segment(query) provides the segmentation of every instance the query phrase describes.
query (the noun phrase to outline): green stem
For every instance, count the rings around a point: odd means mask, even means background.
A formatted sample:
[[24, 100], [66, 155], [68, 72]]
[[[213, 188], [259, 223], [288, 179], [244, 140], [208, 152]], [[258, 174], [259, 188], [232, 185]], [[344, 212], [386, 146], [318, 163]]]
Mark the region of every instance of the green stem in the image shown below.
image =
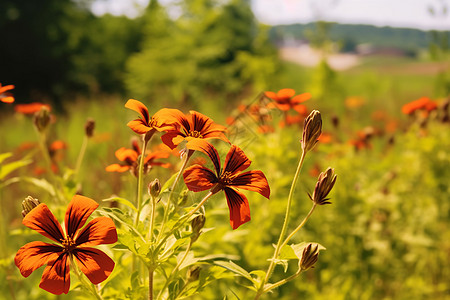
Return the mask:
[[192, 241], [191, 239], [184, 253], [182, 258], [177, 262], [177, 265], [176, 265], [167, 279], [164, 286], [160, 291], [157, 298], [159, 299], [162, 295], [164, 291], [168, 286], [173, 278], [175, 274], [178, 270], [187, 257], [189, 252], [190, 252], [192, 245]]
[[300, 275], [302, 270], [300, 268], [296, 273], [290, 276], [275, 283], [268, 286], [269, 287], [264, 288], [263, 293], [265, 293], [273, 289], [285, 284], [286, 283], [296, 278]]
[[147, 240], [151, 243], [153, 240], [153, 236], [154, 224], [156, 208], [156, 198], [151, 195], [150, 194], [151, 200], [151, 209], [150, 218], [149, 222], [150, 222], [149, 226], [149, 230], [147, 234]]
[[56, 198], [62, 202], [63, 202], [63, 197], [58, 190], [56, 186], [60, 187], [60, 185], [52, 169], [52, 164], [50, 156], [48, 151], [47, 144], [47, 136], [45, 130], [44, 132], [40, 132], [36, 129], [38, 136], [39, 145], [46, 164], [47, 170], [49, 173], [50, 178], [52, 182], [52, 185], [54, 193]]
[[75, 170], [75, 178], [78, 179], [78, 177], [82, 162], [83, 161], [87, 146], [88, 142], [88, 137], [85, 135], [81, 146], [79, 154], [77, 160]]
[[314, 210], [317, 205], [314, 203], [312, 207], [307, 215], [296, 229], [293, 230], [291, 234], [287, 237], [283, 243], [282, 243], [280, 248], [282, 249], [296, 233], [304, 226], [309, 218], [312, 214]]
[[164, 210], [163, 220], [162, 221], [159, 233], [158, 234], [157, 241], [159, 241], [164, 231], [170, 209], [171, 199], [173, 195], [176, 186], [180, 178], [182, 173], [186, 167], [189, 159], [193, 153], [193, 151], [188, 149], [183, 160], [183, 163], [171, 187], [171, 189], [168, 197], [166, 206]]
[[78, 278], [84, 287], [85, 287], [95, 296], [97, 300], [103, 300], [103, 298], [99, 292], [99, 291], [92, 283], [88, 282], [87, 281], [81, 273], [78, 267], [74, 262], [72, 255], [69, 255], [70, 261], [70, 262], [72, 269], [76, 274]]
[[144, 140], [139, 162], [138, 176], [137, 191], [137, 210], [135, 222], [135, 227], [137, 228], [139, 221], [140, 214], [142, 209], [142, 193], [143, 179], [144, 175], [143, 173], [145, 157], [145, 153], [148, 142], [145, 138]]
[[276, 247], [265, 277], [260, 286], [256, 295], [255, 300], [259, 299], [259, 298], [264, 292], [264, 286], [270, 278], [272, 274], [276, 264], [275, 262], [279, 255], [284, 236], [286, 233], [287, 228], [290, 214], [292, 200], [298, 178], [300, 174], [302, 168], [306, 153], [305, 151], [302, 151], [302, 155], [298, 164], [296, 172], [293, 179], [288, 197], [286, 210], [285, 217], [283, 225]]
[[153, 268], [148, 268], [149, 274], [149, 293], [148, 298], [149, 300], [153, 300], [153, 278], [154, 272]]

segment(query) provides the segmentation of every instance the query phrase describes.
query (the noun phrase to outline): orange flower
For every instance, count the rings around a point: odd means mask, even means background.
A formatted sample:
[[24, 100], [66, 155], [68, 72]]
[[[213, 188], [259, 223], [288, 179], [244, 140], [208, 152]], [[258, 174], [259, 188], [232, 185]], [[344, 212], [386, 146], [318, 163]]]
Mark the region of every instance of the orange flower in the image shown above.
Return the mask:
[[[125, 164], [113, 164], [106, 167], [106, 171], [111, 172], [123, 172], [131, 170], [133, 174], [137, 176], [138, 166], [139, 162], [138, 159], [142, 152], [136, 141], [133, 141], [133, 149], [128, 149], [123, 147], [119, 149], [115, 152], [115, 156], [121, 161]], [[168, 163], [157, 162], [154, 160], [161, 158], [169, 158], [169, 152], [165, 151], [153, 151], [155, 152], [148, 153], [144, 160], [144, 174], [148, 174], [153, 166], [159, 166], [167, 168], [171, 165]]]
[[48, 104], [45, 104], [37, 102], [32, 102], [34, 103], [23, 104], [19, 104], [15, 105], [14, 110], [19, 113], [26, 114], [33, 114], [41, 110], [42, 107], [46, 107], [50, 112], [51, 108]]
[[264, 94], [266, 97], [275, 101], [275, 106], [279, 109], [283, 111], [288, 111], [291, 109], [298, 111], [302, 116], [305, 112], [305, 108], [304, 105], [299, 104], [310, 99], [312, 94], [306, 93], [295, 95], [295, 90], [291, 89], [281, 89], [276, 93], [268, 91], [264, 92]]
[[11, 93], [6, 91], [8, 91], [14, 89], [14, 85], [10, 85], [2, 86], [0, 82], [0, 101], [6, 103], [13, 103], [15, 100]]
[[15, 257], [15, 263], [24, 277], [28, 277], [32, 272], [44, 265], [46, 265], [39, 287], [54, 294], [68, 293], [70, 286], [70, 263], [73, 259], [81, 270], [93, 284], [98, 284], [108, 278], [114, 268], [115, 264], [113, 260], [103, 252], [90, 246], [115, 243], [117, 239], [117, 233], [113, 221], [107, 217], [99, 217], [92, 220], [82, 229], [88, 218], [99, 205], [93, 200], [76, 194], [69, 204], [65, 216], [65, 234], [56, 218], [45, 204], [41, 203], [24, 217], [22, 223], [26, 226], [59, 244], [53, 244], [37, 241], [29, 243], [19, 249]]
[[232, 145], [226, 157], [223, 169], [221, 167], [218, 152], [212, 145], [204, 141], [194, 144], [194, 150], [199, 150], [207, 154], [213, 162], [215, 169], [215, 173], [206, 167], [196, 165], [186, 169], [183, 174], [184, 180], [188, 189], [195, 192], [209, 190], [214, 193], [224, 190], [230, 214], [230, 224], [234, 230], [251, 219], [250, 214], [250, 208], [247, 199], [237, 188], [241, 188], [246, 190], [255, 191], [268, 199], [270, 195], [270, 189], [266, 178], [262, 172], [258, 170], [254, 171], [241, 172], [249, 167], [251, 162], [239, 147]]
[[176, 120], [173, 125], [172, 129], [168, 130], [161, 138], [164, 143], [165, 144], [172, 149], [176, 148], [179, 144], [185, 140], [187, 141], [186, 148], [188, 149], [192, 149], [191, 145], [195, 140], [217, 138], [229, 143], [229, 142], [224, 133], [227, 130], [224, 126], [214, 123], [212, 119], [202, 114], [195, 111], [190, 111], [190, 115], [187, 116], [178, 110], [172, 110], [176, 112], [175, 116]]
[[431, 100], [427, 97], [423, 97], [408, 103], [402, 106], [402, 113], [405, 114], [410, 115], [419, 110], [424, 110], [428, 112], [429, 112], [437, 108], [437, 104], [433, 101]]
[[171, 128], [171, 123], [173, 123], [173, 113], [174, 109], [169, 109], [165, 108], [160, 110], [151, 117], [147, 108], [144, 104], [137, 100], [129, 99], [125, 105], [125, 107], [135, 111], [140, 115], [140, 118], [128, 122], [127, 126], [131, 128], [135, 132], [139, 134], [143, 134], [152, 133], [156, 131], [164, 131]]

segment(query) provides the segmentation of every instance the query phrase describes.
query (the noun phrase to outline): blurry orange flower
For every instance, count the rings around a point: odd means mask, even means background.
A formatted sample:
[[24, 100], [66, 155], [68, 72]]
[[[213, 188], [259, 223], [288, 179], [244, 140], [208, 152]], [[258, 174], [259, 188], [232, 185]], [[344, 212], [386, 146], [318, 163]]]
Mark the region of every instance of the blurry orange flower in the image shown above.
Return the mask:
[[[299, 104], [310, 99], [312, 94], [306, 93], [295, 95], [295, 90], [291, 89], [281, 89], [276, 93], [269, 91], [263, 92], [266, 97], [275, 101], [274, 106], [279, 109], [283, 111], [287, 111], [293, 109], [303, 115], [306, 109], [303, 105]], [[268, 106], [271, 109], [273, 106], [270, 102]]]
[[144, 134], [156, 131], [164, 131], [171, 128], [170, 124], [173, 123], [173, 113], [174, 109], [169, 109], [165, 108], [160, 110], [150, 117], [149, 112], [147, 108], [144, 104], [137, 100], [129, 99], [125, 105], [125, 107], [135, 111], [140, 115], [140, 118], [128, 122], [127, 126], [131, 128], [135, 132], [139, 134]]
[[213, 163], [215, 169], [215, 173], [208, 168], [198, 165], [187, 168], [183, 174], [184, 180], [189, 190], [196, 192], [210, 190], [213, 194], [223, 190], [226, 197], [230, 215], [230, 224], [234, 230], [251, 219], [250, 214], [250, 208], [247, 198], [240, 192], [236, 189], [242, 188], [243, 189], [257, 192], [268, 199], [270, 195], [270, 189], [266, 178], [262, 172], [258, 170], [249, 171], [241, 173], [250, 166], [251, 162], [239, 147], [232, 145], [226, 157], [223, 169], [222, 168], [217, 150], [210, 144], [204, 141], [196, 143], [193, 150], [199, 150], [207, 154]]
[[14, 89], [14, 85], [10, 85], [2, 86], [0, 82], [0, 101], [6, 103], [13, 103], [15, 100], [11, 93], [6, 91], [8, 91]]
[[[141, 154], [141, 150], [137, 143], [134, 140], [133, 145], [133, 149], [128, 149], [123, 147], [119, 149], [115, 152], [115, 156], [121, 161], [125, 163], [121, 164], [114, 164], [107, 166], [105, 170], [109, 172], [124, 172], [130, 170], [136, 176], [137, 176], [139, 160], [138, 159]], [[168, 163], [164, 163], [155, 161], [156, 159], [169, 157], [169, 152], [165, 151], [155, 151], [147, 154], [144, 160], [144, 174], [147, 174], [151, 170], [153, 166], [159, 166], [167, 168], [171, 165]]]
[[347, 97], [345, 100], [345, 106], [352, 109], [354, 108], [358, 108], [364, 105], [365, 101], [364, 102], [364, 98], [356, 96], [350, 96], [352, 97]]
[[45, 104], [37, 102], [32, 102], [34, 103], [22, 104], [18, 104], [14, 106], [14, 110], [19, 113], [26, 114], [33, 114], [40, 111], [42, 107], [46, 107], [49, 111], [51, 111], [51, 107], [47, 104]]
[[196, 111], [190, 111], [189, 115], [184, 114], [178, 110], [173, 110], [177, 112], [174, 114], [176, 121], [170, 129], [161, 138], [164, 143], [165, 144], [172, 149], [176, 148], [182, 141], [187, 141], [186, 148], [191, 149], [191, 144], [197, 140], [206, 139], [217, 138], [229, 143], [229, 142], [224, 133], [226, 131], [226, 127], [215, 123], [208, 117]]
[[67, 149], [67, 144], [63, 141], [59, 140], [55, 140], [57, 141], [52, 142], [49, 148], [51, 150], [49, 151], [54, 151], [63, 149]]
[[408, 115], [412, 115], [415, 111], [422, 110], [429, 112], [433, 110], [437, 109], [437, 103], [431, 100], [427, 97], [423, 97], [408, 103], [402, 106], [402, 113]]
[[37, 241], [29, 243], [19, 249], [14, 260], [22, 275], [26, 277], [41, 266], [46, 265], [39, 287], [54, 294], [68, 293], [70, 286], [70, 263], [73, 259], [81, 270], [93, 284], [99, 284], [108, 278], [115, 266], [114, 261], [102, 251], [90, 246], [115, 243], [117, 239], [117, 233], [113, 221], [107, 217], [99, 217], [92, 220], [83, 228], [88, 218], [99, 205], [93, 200], [76, 194], [69, 204], [65, 216], [65, 233], [55, 217], [45, 204], [41, 203], [27, 214], [22, 221], [23, 224], [57, 243], [53, 244]]
[[319, 137], [318, 139], [320, 143], [327, 144], [327, 143], [331, 143], [333, 139], [333, 137], [330, 133], [322, 132], [322, 133]]

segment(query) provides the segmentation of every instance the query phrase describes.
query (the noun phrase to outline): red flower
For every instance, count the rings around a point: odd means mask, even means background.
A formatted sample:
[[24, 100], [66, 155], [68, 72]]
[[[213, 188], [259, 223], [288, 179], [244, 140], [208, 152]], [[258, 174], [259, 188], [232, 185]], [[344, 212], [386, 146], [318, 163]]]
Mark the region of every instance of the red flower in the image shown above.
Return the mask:
[[251, 162], [239, 147], [232, 145], [226, 157], [223, 169], [222, 170], [217, 150], [210, 144], [204, 141], [193, 144], [196, 151], [199, 150], [207, 154], [213, 162], [215, 169], [215, 173], [206, 167], [195, 165], [186, 169], [183, 174], [184, 180], [188, 189], [195, 192], [209, 190], [214, 193], [224, 190], [230, 214], [230, 224], [234, 230], [251, 219], [250, 214], [250, 208], [246, 197], [236, 189], [240, 188], [257, 192], [268, 199], [270, 195], [270, 189], [266, 178], [262, 172], [258, 170], [254, 171], [241, 172], [249, 167]]
[[51, 111], [51, 107], [47, 104], [45, 104], [37, 102], [32, 102], [34, 103], [22, 104], [18, 104], [14, 106], [14, 110], [19, 113], [26, 114], [33, 114], [41, 110], [42, 107], [46, 107], [49, 111]]
[[40, 204], [24, 217], [23, 224], [60, 244], [51, 244], [38, 241], [29, 243], [19, 249], [15, 257], [15, 263], [24, 277], [28, 277], [32, 272], [44, 265], [46, 265], [39, 287], [54, 294], [68, 293], [70, 286], [70, 261], [74, 260], [80, 269], [93, 284], [98, 284], [108, 278], [114, 267], [114, 261], [103, 252], [90, 246], [115, 243], [117, 239], [116, 227], [109, 217], [99, 217], [92, 220], [82, 229], [88, 218], [99, 205], [93, 200], [84, 196], [75, 195], [69, 205], [65, 215], [65, 233], [55, 217], [45, 204]]
[[306, 101], [310, 99], [312, 94], [306, 93], [295, 95], [295, 90], [291, 89], [281, 89], [276, 93], [268, 91], [264, 92], [264, 94], [266, 97], [275, 101], [275, 106], [279, 109], [283, 111], [288, 111], [292, 109], [296, 110], [301, 115], [305, 114], [306, 108], [301, 103]]
[[176, 148], [179, 144], [185, 140], [187, 141], [186, 148], [191, 150], [191, 141], [205, 139], [217, 138], [229, 143], [229, 142], [224, 133], [227, 130], [224, 126], [214, 123], [212, 119], [202, 114], [195, 111], [190, 111], [190, 115], [187, 116], [178, 110], [173, 110], [177, 112], [174, 115], [176, 120], [173, 124], [172, 129], [168, 130], [161, 138], [166, 145], [172, 149]]
[[165, 108], [160, 110], [151, 117], [150, 118], [149, 112], [146, 106], [138, 100], [130, 99], [125, 105], [125, 107], [135, 111], [140, 115], [140, 118], [128, 122], [127, 126], [131, 128], [135, 132], [139, 134], [145, 134], [148, 132], [160, 131], [164, 131], [171, 128], [170, 124], [173, 123], [173, 116], [175, 109], [169, 109]]
[[[128, 149], [123, 147], [119, 149], [115, 152], [115, 156], [121, 161], [125, 164], [113, 164], [106, 167], [106, 171], [111, 172], [123, 172], [131, 170], [133, 174], [137, 175], [138, 167], [138, 158], [141, 154], [141, 150], [136, 141], [133, 141], [133, 149]], [[159, 166], [167, 168], [171, 165], [168, 163], [164, 163], [155, 161], [156, 159], [169, 157], [169, 152], [165, 151], [155, 151], [147, 154], [144, 160], [144, 172], [145, 174], [149, 172], [153, 166]]]
[[0, 82], [0, 101], [6, 103], [13, 103], [15, 100], [11, 93], [6, 91], [8, 91], [14, 89], [14, 85], [10, 85], [2, 86]]

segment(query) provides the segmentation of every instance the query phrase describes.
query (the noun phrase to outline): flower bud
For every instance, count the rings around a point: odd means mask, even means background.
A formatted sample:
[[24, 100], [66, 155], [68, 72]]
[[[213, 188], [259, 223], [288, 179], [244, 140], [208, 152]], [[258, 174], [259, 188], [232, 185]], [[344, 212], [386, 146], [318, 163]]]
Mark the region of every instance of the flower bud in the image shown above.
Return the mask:
[[30, 196], [27, 196], [22, 202], [22, 208], [23, 208], [22, 212], [22, 216], [25, 217], [29, 212], [40, 204], [39, 200], [34, 198]]
[[95, 121], [92, 119], [88, 119], [85, 124], [85, 131], [86, 135], [88, 138], [92, 137], [94, 132], [95, 126]]
[[332, 189], [336, 181], [337, 176], [332, 168], [328, 168], [325, 172], [320, 173], [312, 196], [309, 193], [308, 195], [313, 202], [318, 205], [331, 204], [331, 202], [327, 201], [330, 198], [326, 198], [329, 193]]
[[206, 220], [205, 216], [202, 214], [200, 214], [193, 219], [191, 223], [192, 229], [192, 234], [191, 238], [192, 242], [194, 242], [199, 238], [200, 234], [200, 230], [204, 227]]
[[314, 245], [310, 243], [305, 247], [303, 251], [302, 256], [299, 262], [299, 268], [302, 270], [306, 270], [310, 268], [313, 268], [315, 263], [317, 262], [319, 253], [318, 248], [318, 244], [315, 244], [314, 248], [313, 246]]
[[320, 112], [314, 109], [308, 116], [305, 120], [304, 124], [302, 140], [301, 142], [303, 151], [306, 152], [312, 149], [317, 144], [319, 136], [321, 135], [322, 129], [322, 121]]
[[198, 280], [200, 275], [201, 267], [197, 266], [192, 266], [192, 267], [188, 269], [187, 274], [187, 280], [188, 282], [192, 282]]
[[154, 198], [158, 197], [160, 193], [161, 189], [161, 184], [159, 180], [159, 179], [156, 178], [156, 179], [149, 183], [148, 188], [148, 194], [152, 196]]
[[48, 126], [51, 120], [50, 111], [47, 106], [42, 106], [39, 111], [38, 111], [34, 114], [34, 118], [33, 121], [35, 126], [39, 132], [43, 132]]

